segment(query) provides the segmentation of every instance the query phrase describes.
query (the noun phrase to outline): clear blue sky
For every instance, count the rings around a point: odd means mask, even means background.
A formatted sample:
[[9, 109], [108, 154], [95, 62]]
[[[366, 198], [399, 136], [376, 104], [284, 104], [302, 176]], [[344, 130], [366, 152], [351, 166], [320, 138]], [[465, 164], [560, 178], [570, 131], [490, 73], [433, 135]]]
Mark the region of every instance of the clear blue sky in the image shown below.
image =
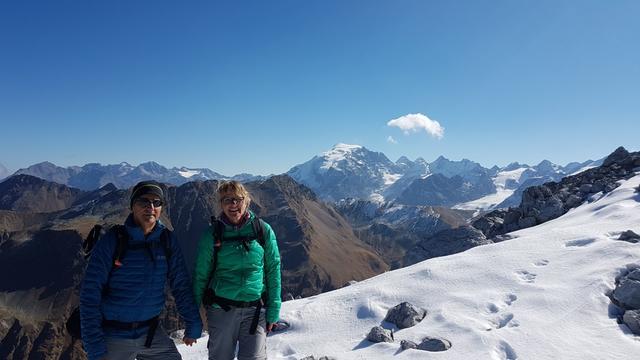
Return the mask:
[[[638, 151], [640, 111], [640, 1], [345, 1], [215, 1], [190, 2], [139, 1], [4, 1], [0, 3], [0, 162], [12, 170], [46, 160], [65, 166], [94, 162], [107, 163], [156, 161], [166, 166], [207, 167], [227, 175], [243, 172], [258, 174], [282, 173], [341, 142], [360, 145], [384, 153], [394, 162], [401, 155], [433, 161], [439, 154], [454, 160], [467, 158], [488, 166], [516, 161], [534, 164], [546, 158], [558, 164], [602, 157], [621, 145]], [[435, 138], [424, 131], [405, 135], [401, 129], [386, 125], [390, 120], [414, 113], [422, 113], [445, 127], [442, 139]]]

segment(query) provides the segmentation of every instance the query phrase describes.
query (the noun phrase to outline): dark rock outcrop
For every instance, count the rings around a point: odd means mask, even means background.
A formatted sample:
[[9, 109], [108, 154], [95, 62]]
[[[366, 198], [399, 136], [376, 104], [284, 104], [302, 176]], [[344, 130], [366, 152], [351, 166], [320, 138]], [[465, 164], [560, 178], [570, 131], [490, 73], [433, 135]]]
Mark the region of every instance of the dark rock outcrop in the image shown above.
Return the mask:
[[493, 211], [474, 221], [472, 225], [483, 232], [488, 239], [498, 235], [537, 225], [556, 218], [587, 201], [591, 201], [599, 194], [606, 194], [619, 186], [619, 181], [635, 176], [635, 172], [640, 166], [640, 152], [630, 153], [621, 146], [605, 159], [602, 166], [590, 169], [575, 175], [565, 177], [559, 182], [549, 182], [542, 185], [530, 187], [523, 192], [522, 201], [518, 207]]

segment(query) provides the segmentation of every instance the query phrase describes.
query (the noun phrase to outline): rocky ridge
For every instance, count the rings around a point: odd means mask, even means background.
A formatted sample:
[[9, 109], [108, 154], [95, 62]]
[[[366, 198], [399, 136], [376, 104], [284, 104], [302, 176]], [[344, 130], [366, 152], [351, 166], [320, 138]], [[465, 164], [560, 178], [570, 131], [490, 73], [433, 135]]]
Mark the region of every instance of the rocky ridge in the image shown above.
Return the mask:
[[472, 221], [470, 225], [442, 231], [420, 241], [409, 252], [404, 261], [407, 265], [438, 256], [443, 256], [462, 251], [480, 245], [507, 240], [506, 233], [534, 226], [556, 218], [587, 201], [595, 201], [619, 186], [619, 181], [631, 178], [640, 170], [640, 152], [629, 153], [626, 149], [620, 147], [604, 159], [601, 166], [589, 169], [574, 175], [568, 176], [557, 182], [549, 182], [539, 185], [530, 187], [523, 191], [523, 197], [519, 206], [506, 209], [495, 210], [481, 216]]
[[549, 182], [542, 185], [530, 187], [525, 190], [522, 197], [522, 201], [518, 207], [493, 211], [474, 221], [472, 225], [484, 233], [488, 239], [499, 235], [540, 224], [563, 215], [572, 208], [576, 207], [586, 201], [592, 201], [606, 194], [619, 186], [618, 181], [632, 178], [640, 168], [640, 152], [630, 153], [621, 146], [605, 159], [602, 166], [590, 169], [575, 175], [565, 177], [560, 182]]

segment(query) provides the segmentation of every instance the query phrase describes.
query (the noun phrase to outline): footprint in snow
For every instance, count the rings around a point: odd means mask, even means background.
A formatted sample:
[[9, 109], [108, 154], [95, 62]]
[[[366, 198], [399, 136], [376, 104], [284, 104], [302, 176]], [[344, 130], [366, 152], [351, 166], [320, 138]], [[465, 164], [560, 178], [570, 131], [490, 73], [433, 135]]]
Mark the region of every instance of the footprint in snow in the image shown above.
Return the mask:
[[491, 356], [492, 360], [517, 360], [518, 357], [515, 351], [507, 341], [501, 340], [498, 345], [494, 348]]
[[540, 266], [539, 267], [543, 266], [547, 266], [549, 264], [549, 260], [545, 259], [542, 259], [537, 261], [533, 264], [536, 266]]
[[487, 312], [491, 314], [495, 314], [495, 313], [499, 312], [500, 309], [499, 308], [496, 304], [492, 303], [488, 303], [486, 307]]
[[517, 300], [517, 296], [514, 294], [505, 294], [502, 304], [498, 304], [490, 302], [486, 306], [486, 314], [490, 316], [489, 318], [490, 326], [484, 330], [489, 331], [496, 329], [500, 329], [506, 327], [519, 327], [519, 322], [514, 319], [514, 313], [505, 313], [502, 311], [510, 306]]
[[506, 305], [510, 305], [518, 299], [518, 297], [514, 294], [507, 294], [504, 301]]
[[516, 276], [522, 281], [528, 283], [534, 283], [537, 276], [537, 274], [529, 272], [530, 271], [524, 270], [518, 270], [520, 271], [516, 271]]
[[487, 329], [487, 331], [489, 331], [493, 329], [500, 329], [506, 327], [517, 327], [520, 325], [518, 321], [514, 319], [514, 314], [512, 313], [504, 313], [506, 314], [502, 314], [491, 320], [492, 324], [492, 329]]

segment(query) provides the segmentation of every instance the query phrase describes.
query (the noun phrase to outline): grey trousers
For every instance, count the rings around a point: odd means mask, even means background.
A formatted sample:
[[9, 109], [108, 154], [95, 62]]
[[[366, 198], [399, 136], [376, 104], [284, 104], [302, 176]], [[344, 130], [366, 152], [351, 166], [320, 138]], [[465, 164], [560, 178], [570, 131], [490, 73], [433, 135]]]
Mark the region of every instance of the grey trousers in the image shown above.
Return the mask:
[[131, 360], [135, 359], [142, 360], [181, 360], [182, 358], [175, 345], [172, 339], [170, 339], [165, 330], [159, 325], [154, 336], [152, 344], [150, 348], [145, 348], [146, 334], [136, 339], [131, 339], [111, 337], [105, 337], [105, 340], [108, 352], [105, 359], [112, 360]]
[[209, 360], [233, 360], [235, 355], [236, 345], [238, 346], [237, 360], [266, 360], [266, 331], [265, 312], [264, 307], [261, 311], [258, 326], [254, 335], [249, 334], [250, 327], [255, 314], [255, 307], [243, 308], [232, 307], [229, 311], [212, 307], [208, 307], [207, 314], [209, 337], [208, 346]]

